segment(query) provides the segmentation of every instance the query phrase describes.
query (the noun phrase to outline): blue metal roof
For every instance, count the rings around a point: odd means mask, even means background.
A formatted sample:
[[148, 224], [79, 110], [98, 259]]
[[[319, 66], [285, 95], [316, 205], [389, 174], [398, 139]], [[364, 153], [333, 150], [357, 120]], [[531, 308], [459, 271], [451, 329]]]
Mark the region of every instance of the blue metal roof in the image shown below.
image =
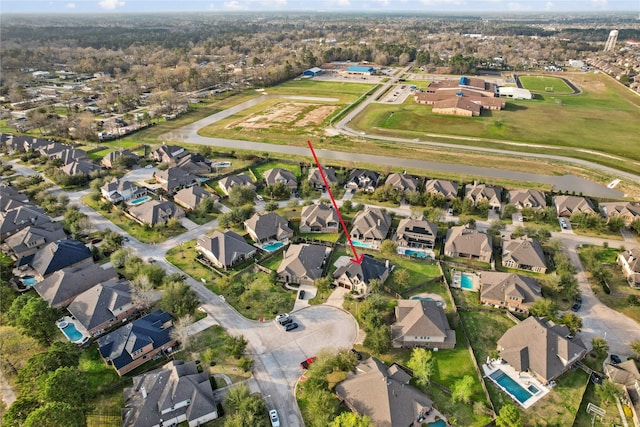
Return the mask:
[[372, 72], [375, 70], [374, 67], [367, 66], [363, 66], [353, 65], [354, 66], [349, 66], [347, 69], [348, 72]]

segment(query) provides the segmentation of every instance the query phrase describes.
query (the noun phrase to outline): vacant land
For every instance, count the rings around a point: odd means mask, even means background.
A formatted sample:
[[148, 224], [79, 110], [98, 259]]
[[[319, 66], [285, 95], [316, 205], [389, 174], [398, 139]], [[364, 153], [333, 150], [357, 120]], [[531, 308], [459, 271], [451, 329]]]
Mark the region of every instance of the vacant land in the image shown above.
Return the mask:
[[572, 88], [568, 86], [566, 82], [560, 78], [545, 76], [520, 76], [519, 78], [524, 88], [537, 93], [571, 94], [574, 92]]

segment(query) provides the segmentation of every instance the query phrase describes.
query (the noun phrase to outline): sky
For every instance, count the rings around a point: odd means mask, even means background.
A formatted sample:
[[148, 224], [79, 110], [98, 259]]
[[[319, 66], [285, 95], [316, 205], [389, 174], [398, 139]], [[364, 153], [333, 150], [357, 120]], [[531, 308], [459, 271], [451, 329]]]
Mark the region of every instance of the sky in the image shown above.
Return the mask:
[[553, 13], [566, 12], [610, 12], [623, 11], [640, 12], [640, 0], [318, 0], [314, 1], [304, 0], [0, 0], [0, 13], [119, 13], [170, 12], [182, 11], [187, 12], [205, 11], [218, 12], [245, 11], [314, 11], [351, 12], [355, 11], [382, 12], [388, 11], [445, 12], [545, 12]]

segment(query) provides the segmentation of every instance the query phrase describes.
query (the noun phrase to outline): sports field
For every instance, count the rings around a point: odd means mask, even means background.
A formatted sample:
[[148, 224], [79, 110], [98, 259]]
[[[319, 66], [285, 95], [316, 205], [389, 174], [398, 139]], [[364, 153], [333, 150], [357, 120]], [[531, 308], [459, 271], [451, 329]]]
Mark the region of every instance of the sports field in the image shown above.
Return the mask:
[[536, 93], [550, 93], [562, 95], [563, 94], [572, 94], [574, 91], [563, 79], [555, 77], [543, 76], [520, 76], [519, 79], [524, 88]]

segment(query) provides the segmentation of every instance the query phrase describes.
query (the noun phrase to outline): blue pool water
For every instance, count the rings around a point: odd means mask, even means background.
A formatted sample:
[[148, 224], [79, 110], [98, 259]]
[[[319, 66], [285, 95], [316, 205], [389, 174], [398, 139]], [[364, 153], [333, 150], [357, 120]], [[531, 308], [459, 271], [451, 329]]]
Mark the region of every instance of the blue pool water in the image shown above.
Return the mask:
[[413, 257], [422, 258], [427, 258], [427, 257], [426, 253], [412, 250], [408, 249], [405, 249], [404, 252], [405, 255]]
[[473, 277], [467, 274], [462, 273], [461, 278], [461, 282], [460, 284], [461, 288], [471, 290], [473, 289]]
[[266, 251], [271, 252], [276, 250], [284, 246], [284, 243], [282, 242], [277, 241], [273, 242], [270, 242], [262, 246], [261, 248]]
[[373, 249], [377, 248], [374, 245], [358, 241], [359, 240], [352, 239], [353, 246], [365, 248]]
[[[412, 299], [410, 300], [419, 300], [434, 301], [434, 299], [430, 297], [423, 297], [415, 296], [410, 298]], [[436, 303], [438, 306], [442, 306], [442, 302], [440, 301], [436, 301]]]
[[426, 424], [430, 427], [447, 427], [447, 423], [446, 422], [442, 420], [440, 420]]
[[525, 402], [532, 397], [532, 393], [521, 386], [515, 381], [507, 375], [501, 370], [498, 370], [493, 373], [490, 376], [493, 380], [521, 403]]
[[32, 286], [36, 284], [37, 282], [37, 281], [34, 276], [25, 276], [21, 278], [22, 283], [26, 286]]
[[137, 205], [145, 202], [151, 200], [151, 197], [149, 196], [143, 196], [145, 197], [138, 198], [130, 201], [129, 203], [132, 205]]
[[81, 340], [83, 336], [83, 334], [77, 330], [74, 323], [67, 323], [69, 324], [65, 327], [61, 329], [64, 334], [71, 342], [75, 342]]

